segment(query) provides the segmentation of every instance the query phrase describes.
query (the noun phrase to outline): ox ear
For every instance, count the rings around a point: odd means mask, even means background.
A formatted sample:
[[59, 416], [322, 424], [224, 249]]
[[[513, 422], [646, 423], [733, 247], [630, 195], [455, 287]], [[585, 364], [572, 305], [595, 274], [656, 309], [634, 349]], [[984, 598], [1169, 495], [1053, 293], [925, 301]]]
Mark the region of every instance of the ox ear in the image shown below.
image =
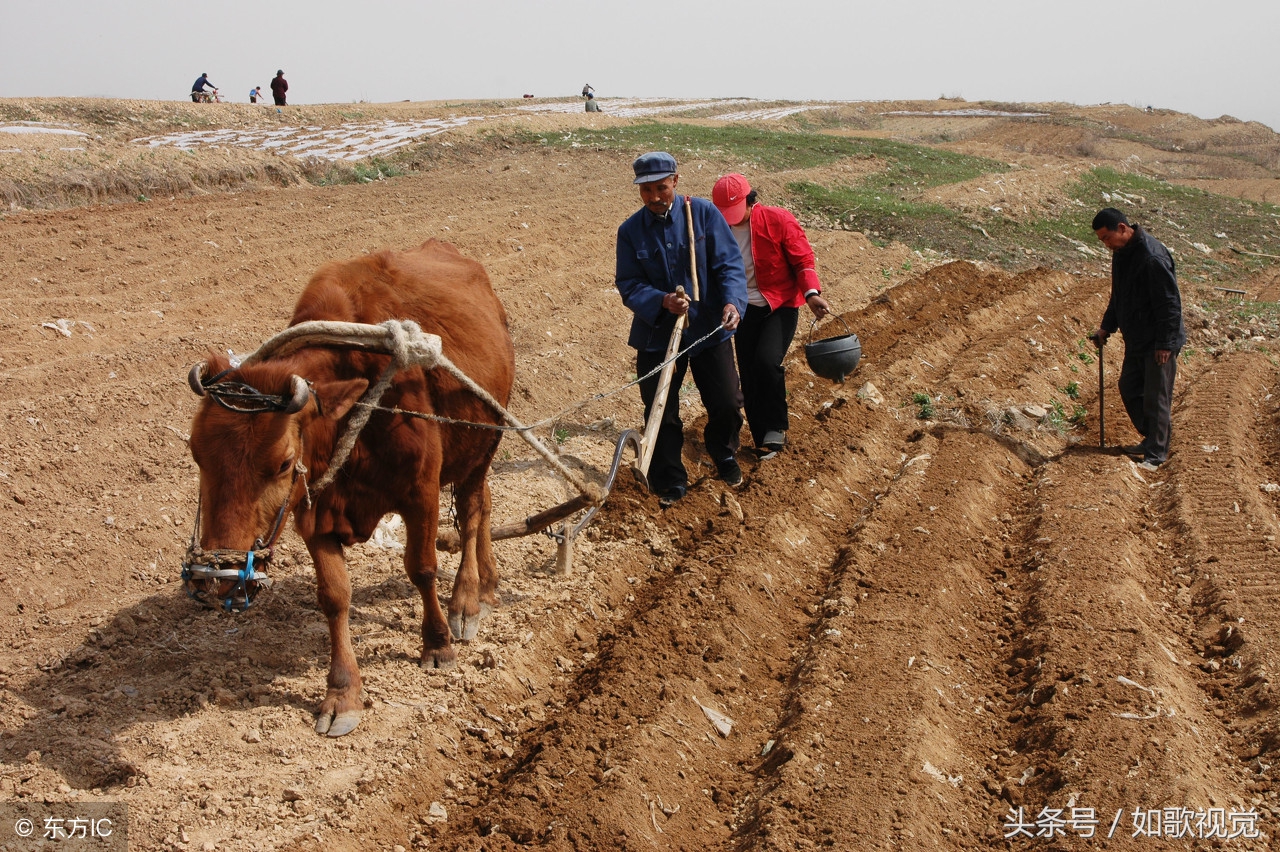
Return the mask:
[[368, 387], [370, 383], [365, 379], [355, 379], [346, 381], [314, 382], [313, 387], [322, 416], [335, 420], [339, 420], [348, 413]]

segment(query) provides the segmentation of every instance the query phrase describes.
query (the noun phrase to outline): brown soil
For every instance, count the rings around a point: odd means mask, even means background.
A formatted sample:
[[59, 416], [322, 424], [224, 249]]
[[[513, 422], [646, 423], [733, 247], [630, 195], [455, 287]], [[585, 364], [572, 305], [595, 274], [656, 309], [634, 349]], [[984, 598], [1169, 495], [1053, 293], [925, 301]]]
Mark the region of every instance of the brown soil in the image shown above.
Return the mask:
[[[414, 176], [357, 186], [262, 189], [136, 204], [8, 214], [0, 223], [0, 330], [0, 802], [127, 802], [132, 850], [599, 849], [985, 849], [1004, 846], [1011, 810], [1094, 808], [1102, 837], [1123, 808], [1114, 840], [1016, 840], [1017, 848], [1146, 848], [1155, 838], [1132, 840], [1135, 808], [1256, 814], [1257, 838], [1231, 838], [1226, 849], [1271, 849], [1278, 816], [1280, 730], [1270, 678], [1280, 667], [1277, 367], [1261, 328], [1229, 326], [1188, 307], [1191, 343], [1176, 385], [1173, 458], [1153, 475], [1098, 445], [1099, 374], [1083, 338], [1096, 324], [1108, 291], [1104, 259], [1082, 256], [1080, 274], [1037, 268], [1011, 274], [963, 261], [937, 265], [897, 244], [881, 249], [856, 232], [811, 232], [828, 296], [863, 342], [864, 361], [843, 386], [812, 376], [797, 345], [788, 363], [793, 420], [788, 449], [764, 463], [744, 455], [744, 486], [723, 488], [701, 450], [697, 394], [687, 397], [688, 463], [697, 483], [683, 502], [664, 510], [625, 474], [579, 542], [572, 574], [555, 573], [555, 543], [539, 535], [498, 544], [502, 607], [447, 673], [418, 669], [420, 607], [392, 548], [353, 547], [353, 628], [369, 706], [355, 733], [329, 740], [311, 731], [329, 660], [306, 550], [290, 531], [272, 591], [239, 617], [201, 609], [183, 595], [177, 572], [194, 517], [197, 475], [185, 442], [195, 403], [184, 374], [208, 349], [248, 352], [283, 327], [308, 276], [322, 261], [442, 237], [485, 264], [511, 317], [518, 358], [514, 414], [530, 422], [563, 412], [540, 436], [600, 476], [621, 430], [641, 425], [634, 389], [579, 407], [578, 402], [627, 383], [633, 367], [611, 271], [615, 228], [638, 204], [624, 159], [598, 152], [523, 151], [493, 146]], [[566, 489], [516, 438], [505, 439], [492, 473], [496, 519], [513, 521], [566, 498]], [[1008, 202], [1041, 206], [1087, 157], [1041, 150], [1005, 179]], [[1136, 441], [1115, 391], [1121, 349], [1106, 350], [1106, 438], [1110, 446]], [[725, 162], [685, 163], [685, 189], [705, 195]], [[1084, 408], [1080, 427], [1055, 428], [1052, 402]], [[949, 189], [952, 205], [992, 193], [994, 183]], [[721, 736], [700, 704], [733, 720]], [[1186, 837], [1163, 841], [1173, 849], [1211, 845]], [[991, 157], [1019, 153], [965, 141]]]

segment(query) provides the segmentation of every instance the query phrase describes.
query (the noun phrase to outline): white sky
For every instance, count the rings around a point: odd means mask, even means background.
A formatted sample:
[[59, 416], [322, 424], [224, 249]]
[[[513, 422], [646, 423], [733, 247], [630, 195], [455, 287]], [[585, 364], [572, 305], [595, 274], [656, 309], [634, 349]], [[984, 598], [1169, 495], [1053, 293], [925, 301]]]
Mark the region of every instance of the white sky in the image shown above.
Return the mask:
[[254, 84], [266, 88], [277, 67], [286, 71], [290, 103], [463, 99], [574, 95], [589, 81], [601, 96], [644, 96], [870, 100], [959, 96], [971, 101], [1117, 103], [1177, 109], [1207, 118], [1229, 115], [1280, 129], [1280, 3], [1275, 0], [1124, 2], [973, 0], [735, 0], [447, 0], [235, 0], [185, 4], [152, 0], [0, 0], [0, 97], [55, 96], [185, 99], [194, 79], [205, 70], [227, 100], [244, 101]]

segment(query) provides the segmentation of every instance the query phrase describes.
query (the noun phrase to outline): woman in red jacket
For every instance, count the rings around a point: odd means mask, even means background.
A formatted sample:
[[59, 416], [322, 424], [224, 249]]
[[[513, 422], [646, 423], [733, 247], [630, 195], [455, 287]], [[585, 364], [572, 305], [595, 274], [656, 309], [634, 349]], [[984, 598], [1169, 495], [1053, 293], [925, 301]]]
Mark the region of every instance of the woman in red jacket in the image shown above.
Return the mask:
[[728, 222], [742, 253], [748, 285], [748, 307], [734, 338], [744, 401], [744, 412], [755, 444], [763, 459], [770, 457], [785, 445], [788, 423], [785, 377], [782, 361], [793, 339], [798, 323], [798, 306], [806, 303], [816, 319], [822, 319], [831, 309], [821, 294], [821, 286], [815, 270], [814, 253], [802, 227], [787, 209], [756, 204], [757, 195], [743, 175], [734, 173], [721, 177], [713, 187], [712, 200]]

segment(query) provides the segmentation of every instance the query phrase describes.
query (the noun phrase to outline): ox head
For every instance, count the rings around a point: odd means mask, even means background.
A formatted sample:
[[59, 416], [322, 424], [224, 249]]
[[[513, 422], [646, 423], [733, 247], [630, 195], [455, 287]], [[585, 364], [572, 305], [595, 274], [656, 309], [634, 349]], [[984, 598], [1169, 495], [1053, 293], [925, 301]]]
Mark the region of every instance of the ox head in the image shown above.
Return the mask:
[[318, 442], [326, 453], [331, 448], [337, 420], [345, 416], [369, 384], [363, 379], [311, 383], [292, 372], [287, 365], [266, 363], [233, 369], [224, 358], [216, 356], [192, 369], [187, 379], [193, 390], [204, 399], [192, 422], [190, 448], [200, 471], [200, 498], [192, 541], [183, 564], [183, 578], [189, 595], [201, 602], [234, 611], [246, 609], [260, 590], [271, 584], [265, 572], [287, 516], [303, 501], [310, 506], [307, 478]]

